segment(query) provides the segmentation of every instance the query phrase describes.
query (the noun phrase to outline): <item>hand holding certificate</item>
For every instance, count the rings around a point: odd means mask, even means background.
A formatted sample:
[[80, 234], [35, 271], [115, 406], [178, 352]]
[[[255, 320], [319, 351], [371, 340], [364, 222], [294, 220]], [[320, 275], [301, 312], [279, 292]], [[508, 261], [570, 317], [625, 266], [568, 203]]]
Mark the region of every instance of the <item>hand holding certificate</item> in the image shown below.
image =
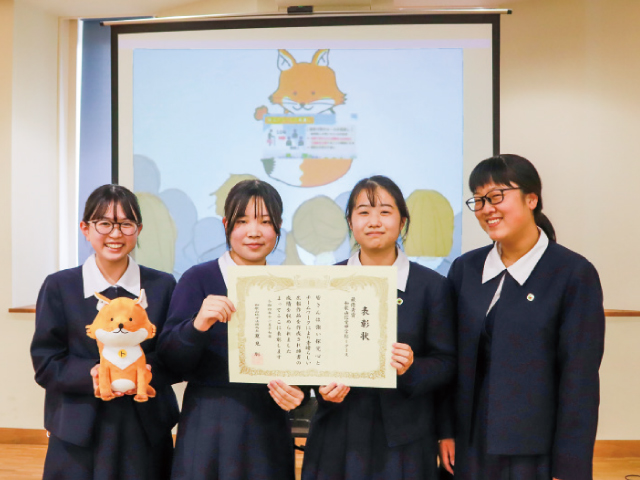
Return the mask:
[[281, 378], [289, 384], [302, 385], [320, 385], [337, 382], [352, 386], [391, 388], [396, 386], [397, 370], [390, 365], [392, 346], [396, 340], [397, 323], [396, 288], [397, 275], [395, 267], [349, 267], [285, 266], [259, 267], [229, 267], [228, 297], [237, 308], [233, 318], [228, 324], [230, 381], [252, 383], [266, 383], [275, 378]]

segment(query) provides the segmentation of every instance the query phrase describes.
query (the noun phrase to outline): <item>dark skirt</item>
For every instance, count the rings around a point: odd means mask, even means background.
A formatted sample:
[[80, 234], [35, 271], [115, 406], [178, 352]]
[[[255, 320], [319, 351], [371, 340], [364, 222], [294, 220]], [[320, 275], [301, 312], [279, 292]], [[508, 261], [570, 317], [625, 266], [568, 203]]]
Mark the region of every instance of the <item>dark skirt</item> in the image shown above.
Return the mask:
[[375, 389], [363, 389], [353, 388], [342, 403], [330, 406], [330, 411], [314, 418], [306, 446], [302, 474], [302, 480], [434, 480], [438, 478], [436, 458], [437, 454], [437, 441], [428, 435], [411, 443], [389, 448], [384, 429], [379, 394]]
[[266, 387], [251, 388], [230, 386], [220, 387], [206, 387], [189, 384], [185, 392], [179, 425], [171, 479], [198, 480], [294, 480], [294, 452], [288, 414], [278, 407], [269, 394]]
[[166, 480], [170, 479], [173, 443], [170, 429], [162, 438], [154, 439], [153, 445], [148, 439], [138, 416], [132, 396], [127, 396], [102, 403], [100, 408], [94, 429], [94, 439], [91, 446], [84, 447], [71, 444], [51, 435], [45, 460], [43, 480]]
[[456, 453], [455, 480], [551, 480], [551, 464], [549, 455], [491, 455], [487, 453], [487, 429], [489, 382], [491, 343], [494, 315], [496, 308], [494, 307], [487, 317], [479, 345], [476, 381], [477, 388], [475, 394], [471, 432], [471, 440], [469, 445], [456, 444]]

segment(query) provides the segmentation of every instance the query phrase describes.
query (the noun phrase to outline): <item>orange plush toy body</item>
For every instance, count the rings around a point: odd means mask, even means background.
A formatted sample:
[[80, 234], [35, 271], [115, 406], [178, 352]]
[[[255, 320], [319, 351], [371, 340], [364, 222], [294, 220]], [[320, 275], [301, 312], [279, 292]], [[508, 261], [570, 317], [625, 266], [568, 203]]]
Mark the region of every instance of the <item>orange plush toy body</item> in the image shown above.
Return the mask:
[[144, 290], [141, 290], [139, 299], [121, 297], [111, 300], [98, 293], [94, 294], [99, 300], [97, 307], [99, 312], [92, 324], [86, 327], [88, 336], [97, 340], [100, 356], [98, 387], [95, 392], [95, 396], [106, 401], [115, 398], [114, 391], [122, 393], [135, 389], [134, 401], [145, 402], [150, 398], [155, 397], [155, 389], [149, 385], [152, 375], [146, 367], [146, 357], [139, 343], [155, 336], [156, 328], [150, 321], [145, 310], [147, 305]]

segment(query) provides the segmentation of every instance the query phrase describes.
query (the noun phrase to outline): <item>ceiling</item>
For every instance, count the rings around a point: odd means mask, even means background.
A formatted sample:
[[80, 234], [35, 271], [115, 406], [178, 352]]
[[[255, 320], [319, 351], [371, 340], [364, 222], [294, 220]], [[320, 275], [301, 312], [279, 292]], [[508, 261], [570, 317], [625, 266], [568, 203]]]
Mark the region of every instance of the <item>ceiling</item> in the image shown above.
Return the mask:
[[[196, 4], [202, 5], [202, 14], [224, 11], [229, 12], [229, 7], [232, 3], [227, 0], [14, 0], [18, 2], [28, 3], [51, 13], [63, 17], [86, 18], [103, 17], [101, 18], [133, 16], [156, 15], [160, 12], [176, 9], [186, 5], [193, 5], [188, 11], [193, 12]], [[456, 0], [452, 1], [442, 0], [370, 0], [376, 10], [397, 7], [495, 7], [510, 5], [524, 0]], [[256, 5], [260, 3], [260, 10], [265, 11], [264, 7], [272, 3], [273, 7], [272, 11], [277, 11], [277, 1], [257, 0]], [[336, 4], [344, 6], [349, 5], [349, 0], [335, 0]], [[244, 6], [239, 11], [244, 11], [249, 2], [239, 2]], [[224, 4], [223, 9], [216, 9], [216, 4]]]
[[86, 18], [91, 17], [104, 17], [102, 18], [132, 16], [153, 15], [164, 10], [170, 9], [184, 5], [194, 3], [194, 0], [14, 0], [17, 2], [28, 3], [44, 10], [62, 17]]

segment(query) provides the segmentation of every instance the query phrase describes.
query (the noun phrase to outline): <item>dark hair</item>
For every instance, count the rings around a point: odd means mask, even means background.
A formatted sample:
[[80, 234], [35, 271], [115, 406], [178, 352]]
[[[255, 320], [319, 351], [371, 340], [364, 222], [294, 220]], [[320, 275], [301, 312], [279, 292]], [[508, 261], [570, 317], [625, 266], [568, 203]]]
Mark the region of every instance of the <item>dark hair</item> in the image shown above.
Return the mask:
[[551, 241], [556, 241], [555, 231], [549, 219], [542, 212], [543, 204], [541, 192], [542, 186], [540, 176], [531, 162], [525, 158], [514, 154], [503, 154], [483, 160], [472, 170], [469, 180], [469, 188], [473, 194], [480, 187], [490, 183], [514, 186], [519, 187], [524, 194], [534, 193], [538, 198], [538, 202], [533, 212], [536, 225], [542, 229]]
[[376, 192], [378, 188], [382, 188], [390, 194], [394, 200], [402, 218], [406, 219], [402, 240], [404, 242], [409, 229], [410, 217], [409, 211], [403, 195], [398, 185], [389, 178], [381, 175], [375, 175], [361, 180], [355, 185], [350, 194], [346, 208], [345, 217], [349, 225], [351, 225], [350, 219], [351, 219], [357, 198], [362, 191], [365, 191], [368, 199], [372, 206], [376, 206]]
[[225, 232], [227, 246], [230, 247], [230, 235], [234, 228], [238, 218], [244, 216], [247, 206], [253, 198], [255, 201], [255, 214], [258, 215], [258, 199], [262, 199], [272, 223], [277, 239], [276, 246], [280, 239], [283, 207], [282, 199], [276, 189], [268, 183], [257, 179], [241, 181], [232, 187], [227, 196], [225, 201], [224, 210], [225, 217], [227, 221]]
[[[107, 184], [97, 188], [91, 193], [86, 201], [82, 221], [86, 223], [103, 217], [112, 203], [114, 207], [121, 206], [126, 218], [138, 224], [142, 224], [142, 217], [137, 197], [129, 190], [123, 186], [111, 184]], [[114, 217], [117, 215], [114, 211]]]

